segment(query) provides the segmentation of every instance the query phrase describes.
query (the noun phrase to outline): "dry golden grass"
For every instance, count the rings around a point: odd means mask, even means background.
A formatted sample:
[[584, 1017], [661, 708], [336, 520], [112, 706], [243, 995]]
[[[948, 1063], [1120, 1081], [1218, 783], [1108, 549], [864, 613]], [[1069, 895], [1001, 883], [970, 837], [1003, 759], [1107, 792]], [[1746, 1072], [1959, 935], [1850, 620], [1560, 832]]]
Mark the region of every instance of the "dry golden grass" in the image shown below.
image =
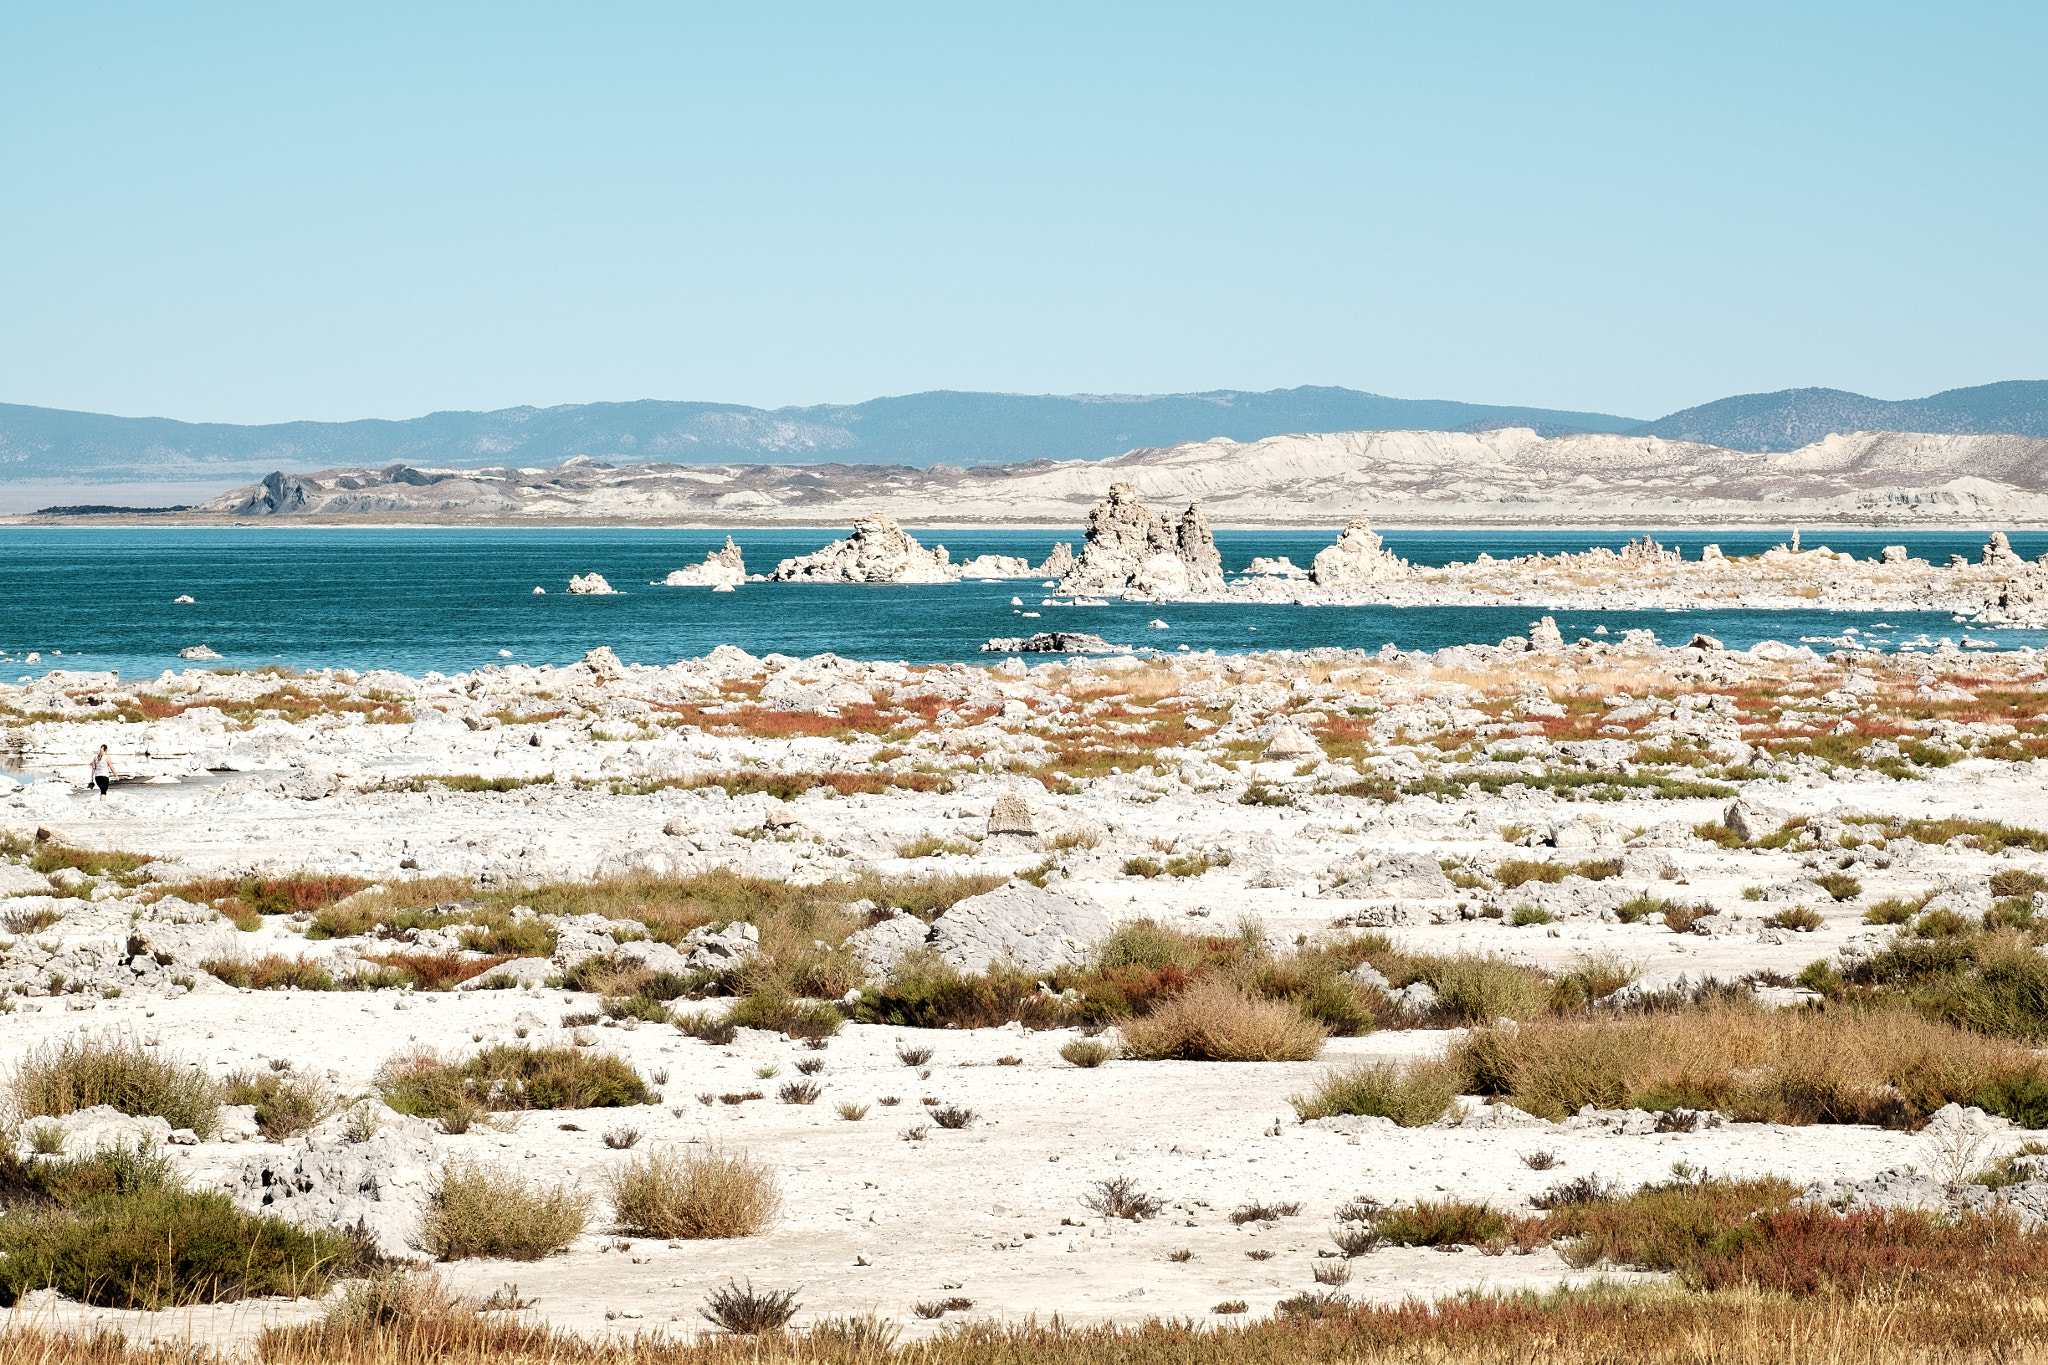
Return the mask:
[[493, 1256], [530, 1262], [566, 1249], [583, 1231], [590, 1216], [591, 1197], [567, 1185], [531, 1185], [510, 1172], [458, 1159], [449, 1161], [432, 1193], [416, 1245], [441, 1261]]
[[1145, 1015], [1124, 1021], [1120, 1027], [1125, 1053], [1133, 1058], [1220, 1061], [1301, 1061], [1320, 1055], [1328, 1030], [1306, 1018], [1293, 1002], [1260, 999], [1227, 982], [1212, 978], [1202, 980]]
[[753, 1235], [762, 1231], [781, 1208], [778, 1184], [765, 1164], [753, 1161], [744, 1151], [728, 1152], [715, 1145], [678, 1154], [672, 1151], [655, 1152], [627, 1161], [607, 1172], [605, 1178], [614, 1206], [616, 1220], [622, 1230], [642, 1236], [691, 1239], [727, 1238]]
[[[1663, 1285], [1380, 1305], [1332, 1303], [1327, 1312], [1248, 1319], [1239, 1323], [1152, 1320], [1137, 1326], [967, 1322], [924, 1341], [898, 1345], [893, 1325], [874, 1317], [823, 1320], [799, 1331], [758, 1336], [579, 1338], [521, 1314], [483, 1312], [442, 1292], [389, 1289], [353, 1293], [321, 1323], [265, 1329], [255, 1349], [264, 1365], [814, 1365], [1344, 1365], [1695, 1365], [1710, 1361], [1744, 1365], [2048, 1365], [2048, 1304], [2037, 1289], [1959, 1273], [1928, 1286], [1886, 1279], [1862, 1295], [1846, 1289], [1805, 1296], [1749, 1287], [1704, 1293]], [[31, 1328], [0, 1335], [0, 1357], [43, 1365], [216, 1365], [221, 1356], [172, 1344], [130, 1346], [117, 1334], [55, 1334]]]
[[1748, 1005], [1718, 1003], [1699, 1010], [1604, 1019], [1541, 1019], [1523, 1022], [1516, 1031], [1486, 1029], [1469, 1036], [1453, 1053], [1474, 1093], [1499, 1093], [1541, 1118], [1562, 1119], [1584, 1106], [1717, 1109], [1743, 1121], [1908, 1123], [1952, 1101], [1968, 1103], [1996, 1079], [2037, 1072], [2039, 1059], [2025, 1046], [1960, 1030], [1903, 1009], [1769, 1011]]

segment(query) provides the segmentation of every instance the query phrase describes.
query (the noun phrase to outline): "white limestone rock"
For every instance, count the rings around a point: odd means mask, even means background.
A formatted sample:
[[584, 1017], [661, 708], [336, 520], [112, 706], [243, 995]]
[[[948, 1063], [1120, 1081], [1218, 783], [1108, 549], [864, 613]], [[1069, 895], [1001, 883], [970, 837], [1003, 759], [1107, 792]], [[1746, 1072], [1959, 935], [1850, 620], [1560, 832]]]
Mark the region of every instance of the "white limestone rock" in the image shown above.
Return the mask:
[[1721, 824], [1746, 842], [1751, 842], [1776, 832], [1784, 822], [1785, 816], [1744, 798], [1730, 803], [1723, 813]]
[[569, 582], [567, 591], [573, 595], [615, 595], [617, 591], [605, 579], [601, 574], [593, 572], [587, 575], [572, 576]]
[[1110, 930], [1109, 920], [1099, 908], [1022, 882], [1014, 882], [990, 892], [960, 901], [934, 921], [931, 943], [943, 959], [964, 971], [983, 972], [997, 960], [1009, 960], [1028, 973], [1044, 972], [1085, 961]]
[[1297, 725], [1287, 722], [1275, 726], [1263, 755], [1264, 759], [1271, 761], [1301, 762], [1312, 759], [1321, 760], [1325, 755], [1314, 737]]
[[352, 1143], [339, 1136], [316, 1137], [301, 1148], [268, 1151], [248, 1158], [223, 1181], [229, 1195], [244, 1209], [278, 1216], [302, 1228], [337, 1230], [361, 1226], [386, 1256], [409, 1257], [441, 1166], [429, 1124], [384, 1109], [378, 1133], [366, 1142]]
[[961, 562], [956, 568], [961, 579], [1010, 579], [1038, 577], [1041, 573], [1022, 557], [985, 554]]
[[[744, 921], [733, 921], [720, 928], [702, 927], [687, 934], [682, 943], [683, 967], [691, 971], [723, 971], [740, 966], [759, 952], [759, 931], [755, 925]], [[623, 951], [645, 947], [638, 943], [627, 945]]]
[[1023, 796], [1015, 792], [1004, 792], [997, 797], [992, 806], [986, 832], [992, 836], [1021, 836], [1036, 839], [1039, 833], [1030, 804]]
[[64, 1133], [63, 1154], [68, 1157], [79, 1157], [114, 1148], [150, 1148], [170, 1142], [173, 1127], [167, 1120], [159, 1116], [131, 1116], [109, 1105], [98, 1105], [58, 1117], [31, 1118], [23, 1122], [24, 1139], [30, 1130], [54, 1128]]
[[52, 890], [48, 878], [25, 866], [5, 863], [0, 863], [0, 897], [9, 897], [29, 895], [46, 895]]
[[869, 979], [881, 979], [888, 975], [905, 954], [928, 944], [932, 936], [931, 927], [913, 914], [900, 913], [849, 935], [846, 946], [861, 960]]

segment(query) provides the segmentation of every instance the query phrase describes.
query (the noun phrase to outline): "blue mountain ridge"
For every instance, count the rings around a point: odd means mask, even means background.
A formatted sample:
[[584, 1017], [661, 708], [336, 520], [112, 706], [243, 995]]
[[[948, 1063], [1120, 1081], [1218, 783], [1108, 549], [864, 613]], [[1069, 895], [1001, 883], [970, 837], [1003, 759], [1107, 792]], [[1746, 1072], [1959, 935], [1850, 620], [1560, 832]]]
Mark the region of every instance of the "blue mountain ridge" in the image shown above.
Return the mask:
[[0, 403], [0, 481], [212, 480], [256, 468], [296, 470], [392, 464], [473, 468], [496, 464], [550, 467], [578, 454], [609, 462], [937, 464], [972, 466], [1046, 459], [1101, 459], [1130, 450], [1219, 437], [1245, 441], [1292, 432], [1392, 429], [1475, 430], [1525, 424], [1548, 436], [1587, 431], [1647, 435], [1755, 451], [1790, 450], [1838, 431], [1893, 430], [2048, 435], [2048, 381], [2009, 381], [1894, 402], [1831, 389], [1797, 389], [1725, 398], [1647, 422], [1609, 414], [1391, 397], [1339, 387], [1149, 395], [1023, 395], [948, 391], [770, 410], [733, 404], [654, 400], [436, 413], [410, 419], [239, 425], [122, 417]]

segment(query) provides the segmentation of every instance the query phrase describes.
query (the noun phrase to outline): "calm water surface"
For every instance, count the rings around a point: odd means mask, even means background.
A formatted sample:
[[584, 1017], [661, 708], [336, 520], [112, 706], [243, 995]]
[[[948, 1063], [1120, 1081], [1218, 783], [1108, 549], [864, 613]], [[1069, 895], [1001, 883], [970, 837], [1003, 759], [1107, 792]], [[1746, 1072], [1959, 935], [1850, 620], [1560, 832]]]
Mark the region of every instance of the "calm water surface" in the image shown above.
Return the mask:
[[[387, 667], [415, 674], [510, 662], [566, 664], [605, 644], [629, 662], [669, 663], [729, 642], [753, 652], [937, 661], [977, 659], [984, 640], [1046, 629], [1086, 630], [1123, 645], [1226, 650], [1318, 647], [1433, 649], [1525, 633], [1537, 610], [1516, 608], [1314, 607], [1218, 604], [1047, 606], [1040, 580], [895, 587], [749, 584], [730, 594], [649, 585], [722, 544], [725, 532], [679, 529], [34, 528], [0, 528], [0, 671], [8, 679], [56, 668], [117, 669], [132, 677], [182, 667], [177, 650], [204, 643], [224, 656], [219, 666]], [[1646, 626], [1671, 643], [1703, 630], [1737, 649], [1760, 640], [1836, 636], [1849, 626], [1892, 642], [1964, 636], [1947, 614], [1695, 610], [1691, 612], [1554, 612], [1567, 638]], [[1419, 564], [1622, 545], [1627, 531], [1389, 531], [1388, 547]], [[1983, 532], [1830, 532], [1805, 538], [1865, 557], [1894, 542], [1938, 563], [1954, 552], [1977, 558]], [[986, 552], [1042, 559], [1055, 538], [1081, 544], [1080, 529], [918, 532], [925, 545], [943, 540], [957, 560]], [[1302, 566], [1333, 539], [1332, 531], [1217, 532], [1226, 571], [1236, 573], [1255, 555], [1286, 555]], [[734, 533], [755, 573], [817, 548], [846, 531], [756, 530]], [[1755, 553], [1785, 539], [1781, 532], [1658, 533], [1693, 556], [1710, 539], [1731, 555]], [[621, 596], [568, 597], [569, 575], [601, 572]], [[2044, 644], [2044, 631], [1976, 632], [2005, 646]], [[2015, 534], [2014, 548], [2029, 558], [2048, 550], [2048, 532]]]

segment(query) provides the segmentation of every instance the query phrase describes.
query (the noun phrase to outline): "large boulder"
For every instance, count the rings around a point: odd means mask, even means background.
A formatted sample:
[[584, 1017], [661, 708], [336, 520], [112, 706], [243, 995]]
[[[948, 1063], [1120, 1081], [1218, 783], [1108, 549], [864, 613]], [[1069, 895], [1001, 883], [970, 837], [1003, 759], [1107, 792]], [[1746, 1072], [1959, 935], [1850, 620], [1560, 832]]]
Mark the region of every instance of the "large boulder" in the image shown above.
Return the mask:
[[1363, 517], [1350, 521], [1334, 544], [1319, 552], [1312, 561], [1310, 577], [1318, 586], [1343, 588], [1407, 578], [1411, 571], [1407, 562], [1383, 548], [1381, 539]]
[[238, 1204], [251, 1211], [272, 1214], [308, 1230], [362, 1228], [385, 1256], [409, 1257], [440, 1168], [429, 1124], [385, 1111], [378, 1133], [365, 1142], [350, 1142], [340, 1135], [310, 1140], [304, 1147], [270, 1151], [247, 1159], [224, 1179], [225, 1188]]
[[47, 895], [51, 889], [48, 879], [42, 874], [32, 871], [29, 867], [0, 862], [0, 898], [25, 895]]
[[587, 575], [575, 575], [570, 578], [567, 591], [573, 595], [615, 595], [617, 591], [605, 579], [601, 574], [593, 572]]
[[1083, 962], [1111, 929], [1102, 909], [1023, 882], [1013, 882], [994, 891], [960, 901], [933, 923], [930, 943], [944, 960], [964, 971], [985, 972], [992, 962], [1008, 960], [1027, 973], [1040, 973]]
[[953, 582], [959, 575], [943, 545], [928, 551], [887, 514], [876, 512], [856, 523], [853, 534], [847, 540], [835, 541], [813, 554], [782, 561], [770, 576], [773, 582], [827, 582], [885, 584]]
[[1299, 762], [1311, 759], [1322, 760], [1324, 752], [1311, 734], [1292, 722], [1284, 722], [1275, 726], [1263, 755], [1266, 760]]
[[1753, 842], [1776, 832], [1783, 824], [1784, 816], [1749, 800], [1739, 799], [1729, 804], [1723, 814], [1722, 825], [1746, 842]]

